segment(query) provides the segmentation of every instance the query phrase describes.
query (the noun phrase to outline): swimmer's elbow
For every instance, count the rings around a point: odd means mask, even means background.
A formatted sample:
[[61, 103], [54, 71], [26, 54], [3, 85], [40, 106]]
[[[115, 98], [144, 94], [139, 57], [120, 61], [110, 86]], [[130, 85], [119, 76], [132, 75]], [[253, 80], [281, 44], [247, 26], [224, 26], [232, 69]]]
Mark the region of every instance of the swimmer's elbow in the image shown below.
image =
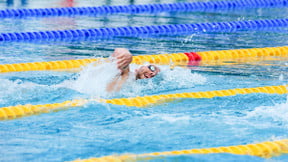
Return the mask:
[[115, 85], [109, 85], [106, 87], [106, 91], [109, 93], [116, 92], [120, 91], [120, 90], [122, 86], [117, 85], [113, 84]]
[[107, 85], [106, 90], [107, 92], [111, 93], [116, 91], [116, 85], [115, 81], [113, 81]]
[[120, 78], [120, 81], [119, 78], [115, 78], [114, 80], [107, 85], [106, 90], [106, 91], [110, 93], [115, 92], [121, 91], [120, 90], [122, 87], [123, 82]]

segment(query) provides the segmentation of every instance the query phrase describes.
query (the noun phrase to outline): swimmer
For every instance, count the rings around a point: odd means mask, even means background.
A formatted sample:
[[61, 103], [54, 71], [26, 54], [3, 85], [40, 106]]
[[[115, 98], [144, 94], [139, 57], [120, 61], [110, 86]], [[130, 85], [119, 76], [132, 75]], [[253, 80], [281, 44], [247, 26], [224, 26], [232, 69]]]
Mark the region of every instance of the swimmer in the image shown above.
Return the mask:
[[157, 75], [160, 71], [160, 68], [156, 66], [151, 64], [149, 65], [142, 66], [137, 69], [135, 69], [135, 72], [130, 72], [130, 68], [129, 65], [131, 64], [133, 57], [132, 59], [132, 54], [130, 53], [128, 49], [122, 48], [116, 48], [111, 56], [116, 59], [117, 63], [117, 67], [120, 71], [121, 72], [119, 76], [118, 74], [108, 85], [106, 89], [109, 92], [115, 91], [119, 91], [124, 83], [126, 82], [129, 77], [133, 77], [136, 80], [141, 79], [145, 79], [152, 78]]

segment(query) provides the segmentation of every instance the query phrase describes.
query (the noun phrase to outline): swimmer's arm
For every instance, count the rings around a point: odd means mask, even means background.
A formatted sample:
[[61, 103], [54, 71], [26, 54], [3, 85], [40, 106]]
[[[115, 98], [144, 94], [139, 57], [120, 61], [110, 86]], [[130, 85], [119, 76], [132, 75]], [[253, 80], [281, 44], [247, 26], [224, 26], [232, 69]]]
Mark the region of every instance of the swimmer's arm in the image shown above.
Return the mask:
[[112, 91], [116, 92], [119, 91], [122, 87], [123, 85], [126, 81], [128, 77], [128, 73], [124, 75], [119, 75], [114, 78], [113, 79], [107, 86], [106, 89], [107, 92], [114, 92]]
[[122, 48], [116, 48], [113, 53], [112, 56], [113, 57], [117, 59], [117, 66], [119, 70], [121, 70], [122, 73], [126, 73], [129, 72], [129, 66], [132, 61], [133, 58], [132, 55], [128, 49]]
[[112, 56], [113, 57], [117, 59], [117, 66], [118, 68], [121, 72], [121, 74], [115, 77], [108, 85], [106, 89], [109, 92], [115, 91], [119, 91], [124, 83], [125, 83], [128, 77], [130, 69], [129, 66], [132, 61], [132, 54], [127, 49], [123, 48], [116, 48]]

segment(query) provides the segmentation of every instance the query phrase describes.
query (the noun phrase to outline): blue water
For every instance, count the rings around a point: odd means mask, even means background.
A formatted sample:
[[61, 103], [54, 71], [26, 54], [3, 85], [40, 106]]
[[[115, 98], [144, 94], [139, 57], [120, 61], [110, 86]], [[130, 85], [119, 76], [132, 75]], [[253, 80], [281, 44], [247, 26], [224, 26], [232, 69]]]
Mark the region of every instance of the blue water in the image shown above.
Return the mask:
[[[26, 117], [13, 120], [0, 122], [0, 161], [68, 161], [117, 154], [131, 153], [136, 154], [187, 149], [240, 145], [274, 140], [287, 139], [288, 124], [287, 117], [288, 100], [287, 95], [267, 94], [249, 94], [224, 97], [218, 97], [210, 99], [187, 99], [141, 108], [112, 105], [100, 103], [89, 103], [83, 107], [66, 109], [62, 111]], [[115, 94], [106, 94], [103, 90], [105, 76], [90, 72], [100, 67], [89, 67], [80, 72], [36, 71], [0, 74], [0, 107], [27, 104], [39, 104], [56, 103], [79, 98], [112, 98], [192, 92], [288, 84], [288, 58], [279, 58], [279, 61], [240, 62], [236, 64], [194, 67], [192, 70], [185, 67], [177, 67], [173, 69], [169, 66], [161, 66], [161, 75], [149, 80], [137, 81]], [[232, 32], [222, 32], [186, 33], [179, 35], [169, 35], [137, 37], [126, 37], [97, 40], [82, 40], [65, 42], [61, 41], [41, 42], [15, 42], [1, 43], [0, 64], [75, 59], [98, 57], [108, 57], [116, 47], [128, 48], [135, 55], [174, 53], [184, 52], [284, 46], [288, 43], [286, 28], [260, 30]], [[12, 32], [75, 29], [128, 26], [136, 26], [191, 23], [232, 21], [264, 19], [287, 18], [288, 8], [276, 8], [233, 9], [222, 11], [209, 11], [178, 13], [143, 14], [135, 15], [124, 14], [95, 17], [91, 16], [12, 19], [1, 19], [0, 32]], [[212, 154], [208, 155], [174, 156], [164, 158], [169, 161], [266, 161], [258, 157], [224, 154]], [[13, 1], [0, 1], [0, 9], [15, 8], [64, 7], [64, 1], [56, 0], [46, 2], [33, 0], [21, 1]], [[75, 1], [73, 6], [128, 5], [129, 1], [103, 1]], [[164, 3], [164, 1], [135, 1], [133, 4]], [[287, 155], [271, 158], [276, 161], [288, 161]], [[102, 73], [113, 74], [113, 69], [106, 67]], [[166, 2], [177, 2], [171, 0]]]

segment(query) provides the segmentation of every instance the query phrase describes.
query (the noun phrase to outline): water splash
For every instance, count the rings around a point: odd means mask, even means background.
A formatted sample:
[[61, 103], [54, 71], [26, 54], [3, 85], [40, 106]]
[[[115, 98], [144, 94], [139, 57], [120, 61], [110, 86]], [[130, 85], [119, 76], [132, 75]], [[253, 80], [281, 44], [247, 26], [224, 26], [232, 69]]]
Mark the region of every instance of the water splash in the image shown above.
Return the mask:
[[283, 81], [284, 79], [284, 78], [283, 74], [280, 74], [279, 79], [279, 81]]
[[288, 127], [288, 122], [287, 118], [288, 114], [288, 97], [287, 95], [286, 103], [275, 104], [274, 106], [262, 106], [255, 108], [256, 109], [252, 111], [247, 113], [247, 118], [253, 119], [255, 118], [260, 120], [270, 121], [284, 124], [285, 125]]
[[117, 67], [116, 63], [110, 62], [104, 62], [96, 66], [93, 64], [86, 66], [78, 75], [76, 79], [69, 80], [62, 83], [58, 86], [69, 88], [88, 95], [93, 98], [97, 97], [100, 98], [123, 97], [132, 97], [152, 94], [161, 92], [162, 91], [166, 91], [184, 88], [189, 88], [194, 86], [198, 84], [203, 84], [206, 82], [206, 78], [196, 73], [191, 73], [191, 70], [177, 67], [172, 70], [167, 66], [160, 66], [161, 71], [159, 75], [151, 79], [147, 79], [135, 80], [135, 69], [140, 67], [137, 65], [131, 64], [130, 67], [131, 74], [130, 74], [129, 78], [120, 91], [112, 93], [108, 93], [106, 90], [107, 85], [110, 83], [115, 76], [121, 74]]
[[74, 79], [68, 80], [58, 85], [58, 86], [63, 87], [70, 88], [77, 91], [91, 96], [92, 97], [99, 97], [108, 96], [109, 94], [106, 90], [107, 85], [110, 83], [115, 76], [120, 74], [120, 72], [117, 68], [117, 67], [116, 63], [110, 62], [101, 62], [100, 64], [98, 63], [94, 64], [94, 63], [88, 65], [88, 66], [84, 67], [82, 71], [81, 70], [77, 77], [78, 78]]
[[159, 113], [161, 114], [156, 114], [148, 116], [144, 116], [145, 119], [151, 119], [156, 120], [160, 122], [167, 123], [167, 122], [172, 124], [174, 123], [185, 124], [189, 124], [192, 119], [189, 115], [179, 114], [169, 114]]
[[0, 96], [0, 101], [1, 103], [5, 101], [5, 98], [9, 98], [13, 95], [15, 95], [15, 97], [18, 97], [14, 94], [16, 94], [20, 95], [19, 91], [20, 93], [21, 91], [26, 89], [31, 86], [32, 86], [30, 82], [30, 86], [29, 85], [25, 86], [21, 85], [22, 83], [23, 82], [19, 80], [13, 81], [11, 81], [7, 79], [0, 79], [1, 84], [0, 85], [0, 90], [1, 88], [0, 94], [1, 98]]
[[[85, 67], [77, 74], [70, 75], [65, 78], [60, 78], [66, 81], [59, 84], [47, 84], [49, 85], [42, 84], [41, 78], [43, 72], [39, 74], [29, 74], [25, 73], [23, 77], [19, 77], [19, 79], [11, 80], [10, 74], [6, 77], [10, 79], [0, 79], [1, 83], [0, 88], [0, 100], [3, 106], [9, 105], [33, 103], [33, 104], [54, 102], [57, 101], [70, 100], [74, 98], [108, 98], [131, 97], [155, 94], [179, 89], [184, 88], [189, 88], [194, 86], [197, 84], [202, 84], [206, 82], [206, 78], [196, 73], [191, 73], [191, 70], [178, 67], [176, 67], [172, 70], [170, 70], [169, 66], [160, 66], [161, 70], [160, 75], [150, 79], [135, 80], [135, 69], [139, 68], [139, 65], [130, 65], [131, 76], [119, 92], [109, 93], [106, 91], [106, 87], [116, 75], [120, 74], [120, 72], [117, 68], [116, 64], [112, 62], [101, 62], [101, 64], [97, 63], [97, 67], [95, 64], [91, 64]], [[52, 76], [64, 74], [62, 73], [48, 73], [51, 78], [46, 76], [45, 83], [51, 83], [50, 79], [56, 79]], [[33, 76], [32, 80], [28, 79], [32, 76]], [[35, 79], [40, 81], [35, 82]]]
[[[175, 67], [172, 71], [169, 66], [159, 66], [161, 70], [161, 71], [158, 75], [151, 79], [144, 79], [131, 82], [130, 82], [124, 86], [122, 91], [118, 94], [120, 95], [129, 96], [127, 97], [139, 96], [155, 94], [157, 94], [161, 92], [166, 92], [181, 89], [194, 87], [196, 85], [200, 85], [206, 83], [207, 79], [203, 76], [199, 74], [195, 73], [191, 73], [191, 71], [192, 70], [179, 67]], [[137, 65], [132, 65], [132, 66], [131, 70], [136, 69]]]
[[38, 103], [42, 97], [43, 101], [44, 99], [48, 99], [47, 94], [51, 93], [55, 90], [54, 89], [46, 85], [42, 85], [31, 82], [25, 82], [21, 80], [18, 80], [12, 81], [8, 79], [0, 79], [1, 84], [0, 85], [0, 99], [1, 105], [5, 105], [24, 104], [22, 103], [28, 104], [25, 101], [29, 103], [33, 100]]

